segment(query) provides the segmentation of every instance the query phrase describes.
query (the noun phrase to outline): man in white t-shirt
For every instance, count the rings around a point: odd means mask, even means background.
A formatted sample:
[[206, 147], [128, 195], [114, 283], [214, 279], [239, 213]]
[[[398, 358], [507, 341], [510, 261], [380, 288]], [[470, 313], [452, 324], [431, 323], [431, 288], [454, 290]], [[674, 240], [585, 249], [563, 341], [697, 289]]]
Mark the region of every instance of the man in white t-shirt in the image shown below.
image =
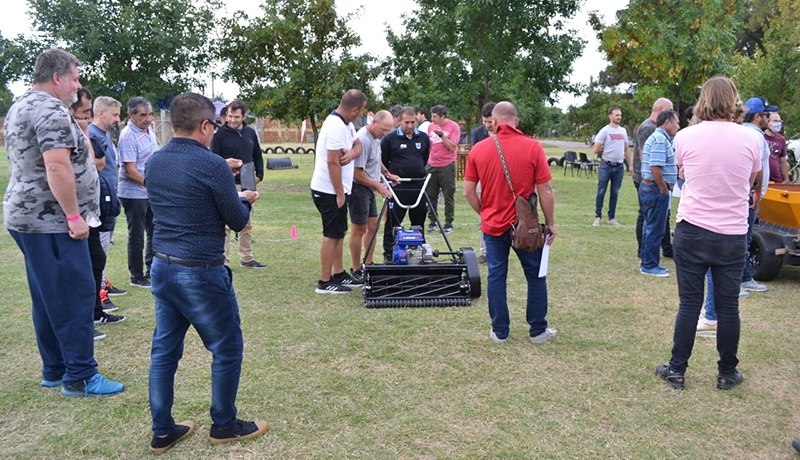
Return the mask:
[[320, 254], [321, 260], [321, 277], [317, 285], [316, 292], [322, 294], [338, 294], [350, 292], [350, 287], [360, 285], [344, 270], [342, 261], [344, 236], [347, 230], [347, 199], [351, 192], [353, 181], [354, 167], [351, 162], [361, 154], [362, 146], [356, 135], [353, 122], [360, 117], [367, 104], [367, 98], [360, 90], [350, 89], [343, 96], [338, 107], [325, 120], [320, 130], [316, 146], [315, 166], [310, 186], [314, 202], [322, 217], [323, 237]]
[[633, 174], [633, 165], [627, 140], [627, 131], [619, 125], [622, 117], [621, 109], [617, 107], [611, 107], [608, 112], [609, 123], [596, 135], [593, 153], [600, 155], [601, 161], [598, 170], [598, 188], [596, 198], [596, 217], [592, 226], [598, 227], [601, 223], [602, 209], [609, 182], [611, 183], [608, 216], [608, 225], [621, 226], [615, 218], [615, 214], [619, 190], [622, 184], [625, 170], [624, 161], [629, 164], [629, 174]]
[[429, 120], [430, 116], [430, 113], [428, 109], [421, 106], [416, 112], [416, 120], [418, 124], [417, 129], [421, 132], [426, 133], [428, 132], [428, 128], [431, 124]]
[[[396, 181], [398, 177], [389, 173], [386, 167], [382, 164], [381, 141], [386, 134], [394, 129], [394, 124], [392, 114], [385, 110], [380, 110], [372, 119], [369, 125], [363, 127], [358, 131], [357, 136], [362, 146], [362, 153], [354, 162], [354, 180], [348, 205], [350, 216], [350, 220], [353, 226], [349, 242], [352, 262], [353, 266], [351, 275], [358, 282], [363, 282], [364, 272], [361, 262], [362, 254], [362, 244], [365, 251], [378, 225], [378, 215], [375, 191], [387, 199], [391, 198], [391, 193], [380, 181], [381, 174], [385, 175], [387, 179]], [[372, 264], [374, 249], [378, 242], [377, 237], [365, 258], [365, 264]]]

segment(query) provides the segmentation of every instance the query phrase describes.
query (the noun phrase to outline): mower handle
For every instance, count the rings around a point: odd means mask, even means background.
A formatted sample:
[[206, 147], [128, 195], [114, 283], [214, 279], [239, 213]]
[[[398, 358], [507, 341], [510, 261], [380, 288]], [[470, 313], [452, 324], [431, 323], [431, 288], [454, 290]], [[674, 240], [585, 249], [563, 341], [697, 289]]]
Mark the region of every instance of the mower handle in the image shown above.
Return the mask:
[[[395, 193], [390, 181], [381, 173], [381, 182], [383, 182], [391, 193], [395, 203], [402, 208], [407, 209], [415, 208], [419, 205], [427, 187], [427, 185], [431, 177], [430, 173], [426, 175], [426, 176], [415, 203], [411, 205], [406, 205], [401, 202]], [[423, 180], [422, 178], [398, 178], [398, 181], [403, 182], [407, 182], [418, 181]]]

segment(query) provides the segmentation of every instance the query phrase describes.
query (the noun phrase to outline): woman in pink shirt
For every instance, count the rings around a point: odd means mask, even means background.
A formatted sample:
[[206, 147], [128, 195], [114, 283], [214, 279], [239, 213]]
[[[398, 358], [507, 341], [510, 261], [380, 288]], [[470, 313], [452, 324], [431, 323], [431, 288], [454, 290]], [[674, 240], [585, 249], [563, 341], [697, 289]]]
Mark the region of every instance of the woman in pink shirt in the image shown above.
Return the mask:
[[724, 77], [715, 77], [704, 83], [693, 114], [702, 122], [678, 132], [674, 140], [676, 161], [685, 179], [678, 211], [673, 244], [680, 301], [674, 332], [672, 354], [669, 365], [659, 365], [655, 372], [674, 388], [681, 389], [685, 383], [684, 375], [693, 347], [698, 319], [703, 302], [704, 278], [709, 267], [712, 273], [718, 321], [717, 346], [719, 354], [717, 388], [729, 389], [742, 382], [744, 376], [736, 369], [740, 327], [738, 295], [745, 258], [749, 192], [757, 172], [761, 169], [761, 143], [757, 133], [734, 122], [744, 113], [737, 89], [732, 81]]

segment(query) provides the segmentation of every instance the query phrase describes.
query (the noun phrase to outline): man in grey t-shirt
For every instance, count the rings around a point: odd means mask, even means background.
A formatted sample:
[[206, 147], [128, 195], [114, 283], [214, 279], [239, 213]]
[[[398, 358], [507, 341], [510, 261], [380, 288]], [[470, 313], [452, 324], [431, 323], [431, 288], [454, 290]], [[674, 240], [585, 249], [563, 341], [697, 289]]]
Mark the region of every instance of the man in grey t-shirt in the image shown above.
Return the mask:
[[618, 194], [624, 175], [624, 161], [627, 160], [632, 175], [633, 167], [627, 142], [627, 131], [619, 125], [622, 117], [621, 109], [617, 107], [611, 107], [608, 112], [609, 124], [602, 129], [596, 136], [593, 152], [601, 156], [601, 162], [598, 169], [598, 189], [596, 197], [596, 217], [592, 226], [600, 226], [601, 220], [603, 203], [609, 182], [611, 182], [608, 216], [608, 224], [615, 226], [620, 226], [615, 217]]
[[[636, 132], [634, 140], [633, 165], [634, 167], [632, 178], [638, 194], [638, 190], [642, 179], [641, 172], [641, 163], [642, 151], [644, 144], [647, 139], [656, 129], [656, 119], [661, 112], [666, 111], [673, 110], [673, 103], [668, 99], [664, 98], [660, 98], [653, 104], [651, 113], [649, 117], [641, 123]], [[637, 253], [638, 257], [641, 258], [641, 247], [644, 218], [642, 211], [642, 205], [639, 201], [639, 209], [636, 223]], [[669, 212], [666, 220], [665, 231], [662, 241], [662, 252], [665, 257], [672, 257], [672, 248], [670, 234]]]
[[[380, 141], [388, 132], [394, 129], [394, 120], [391, 113], [385, 110], [381, 110], [375, 114], [371, 123], [358, 131], [357, 136], [363, 147], [362, 154], [354, 160], [354, 181], [348, 205], [353, 226], [350, 239], [350, 250], [353, 267], [352, 272], [353, 277], [363, 282], [363, 268], [361, 264], [362, 244], [366, 252], [371, 236], [376, 230], [378, 223], [377, 207], [374, 192], [376, 191], [386, 198], [391, 198], [391, 194], [380, 181], [380, 177], [385, 171], [387, 179], [396, 180], [397, 176], [391, 175], [382, 163]], [[376, 238], [366, 257], [366, 263], [372, 263], [373, 254], [377, 242]]]
[[93, 313], [96, 294], [88, 246], [89, 227], [99, 226], [99, 181], [89, 140], [69, 113], [67, 106], [77, 101], [77, 93], [80, 88], [77, 59], [71, 53], [51, 48], [37, 57], [34, 67], [32, 88], [13, 104], [7, 115], [4, 128], [10, 175], [8, 186], [3, 199], [4, 224], [24, 255], [32, 303], [33, 325], [42, 362], [42, 386], [50, 388], [62, 386], [61, 392], [67, 396], [103, 396], [123, 392], [124, 385], [104, 379], [97, 371], [97, 363], [94, 358]]

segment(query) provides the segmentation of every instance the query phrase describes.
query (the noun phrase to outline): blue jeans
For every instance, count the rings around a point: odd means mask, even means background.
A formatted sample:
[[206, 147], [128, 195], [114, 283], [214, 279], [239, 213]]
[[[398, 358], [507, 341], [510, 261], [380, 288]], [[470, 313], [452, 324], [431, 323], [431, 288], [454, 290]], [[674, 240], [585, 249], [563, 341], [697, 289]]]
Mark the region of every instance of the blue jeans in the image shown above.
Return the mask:
[[759, 209], [749, 209], [748, 220], [748, 227], [746, 245], [747, 243], [746, 249], [744, 267], [742, 277], [742, 283], [747, 282], [753, 279], [751, 272], [749, 256], [749, 251], [752, 239], [752, 235], [754, 223]]
[[661, 193], [658, 186], [654, 184], [641, 183], [639, 187], [639, 197], [642, 207], [642, 212], [644, 216], [644, 221], [642, 237], [642, 267], [646, 269], [654, 269], [659, 265], [660, 257], [660, 248], [663, 237], [669, 205], [670, 193]]
[[601, 162], [598, 169], [598, 188], [596, 198], [596, 217], [601, 217], [603, 204], [608, 186], [610, 180], [611, 186], [609, 202], [608, 219], [614, 219], [616, 209], [619, 190], [623, 181], [625, 169], [623, 164], [616, 166], [609, 166], [606, 162]]
[[67, 385], [90, 378], [97, 373], [97, 363], [94, 358], [93, 321], [93, 311], [97, 295], [87, 240], [74, 240], [66, 233], [45, 234], [22, 233], [8, 229], [24, 256], [28, 282], [32, 301], [32, 317], [36, 339], [43, 364], [42, 378], [52, 381], [62, 380]]
[[710, 267], [706, 274], [706, 280], [707, 284], [706, 291], [705, 314], [705, 318], [710, 321], [716, 321], [717, 319], [716, 310], [714, 302], [714, 289], [713, 278], [712, 273]]
[[726, 235], [715, 233], [683, 221], [677, 224], [673, 244], [680, 303], [679, 310], [676, 319], [670, 368], [678, 372], [684, 372], [687, 367], [694, 343], [698, 319], [702, 305], [706, 273], [710, 268], [713, 279], [713, 289], [718, 323], [717, 330], [717, 348], [719, 355], [718, 368], [720, 373], [731, 373], [739, 362], [737, 357], [740, 331], [740, 322], [738, 304], [739, 287], [744, 258], [746, 235]]
[[176, 426], [171, 411], [174, 399], [174, 376], [183, 353], [184, 339], [189, 326], [193, 326], [208, 350], [212, 352], [213, 358], [211, 367], [212, 395], [210, 414], [215, 427], [230, 428], [235, 424], [237, 411], [235, 404], [241, 370], [243, 343], [238, 306], [233, 288], [231, 270], [223, 265], [212, 267], [187, 267], [169, 263], [155, 258], [152, 267], [152, 292], [155, 299], [156, 328], [153, 335], [149, 379], [149, 395], [154, 435], [159, 436], [171, 433]]
[[[510, 324], [507, 300], [507, 279], [509, 255], [511, 247], [510, 230], [499, 237], [495, 237], [487, 234], [483, 235], [486, 246], [486, 256], [488, 268], [487, 287], [488, 306], [493, 330], [499, 339], [508, 337]], [[533, 252], [515, 251], [520, 261], [527, 280], [527, 297], [526, 318], [530, 328], [529, 333], [532, 338], [544, 332], [547, 327], [546, 315], [547, 311], [547, 289], [546, 278], [539, 278], [538, 274], [542, 253], [541, 249]]]

